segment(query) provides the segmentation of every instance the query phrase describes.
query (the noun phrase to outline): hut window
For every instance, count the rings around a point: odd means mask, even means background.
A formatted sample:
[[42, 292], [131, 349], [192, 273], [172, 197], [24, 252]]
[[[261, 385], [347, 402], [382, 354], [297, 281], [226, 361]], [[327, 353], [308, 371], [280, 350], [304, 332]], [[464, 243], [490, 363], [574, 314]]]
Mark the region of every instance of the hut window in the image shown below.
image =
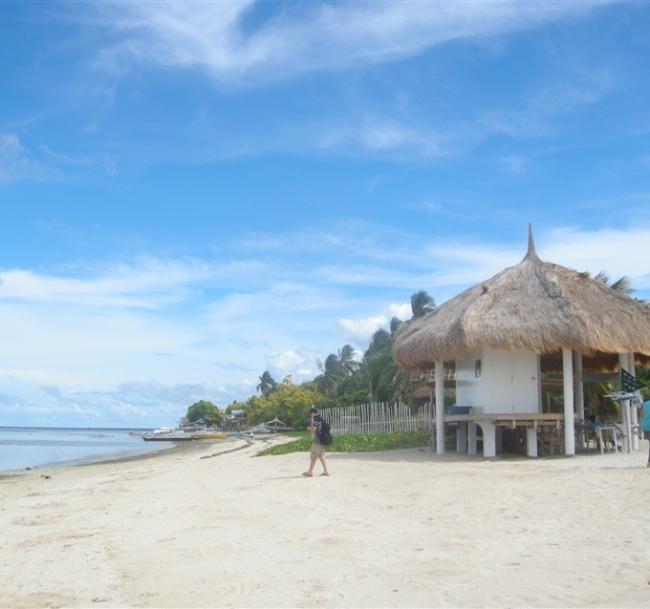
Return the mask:
[[480, 378], [482, 373], [482, 370], [481, 359], [479, 359], [475, 361], [475, 376], [476, 378]]

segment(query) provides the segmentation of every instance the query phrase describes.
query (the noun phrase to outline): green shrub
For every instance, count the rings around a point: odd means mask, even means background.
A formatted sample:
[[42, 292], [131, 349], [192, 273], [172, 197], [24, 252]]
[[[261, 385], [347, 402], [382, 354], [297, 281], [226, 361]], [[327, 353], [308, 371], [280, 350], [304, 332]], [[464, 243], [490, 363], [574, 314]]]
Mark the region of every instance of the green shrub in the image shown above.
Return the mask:
[[[327, 448], [328, 452], [338, 452], [342, 453], [357, 452], [371, 452], [396, 449], [413, 448], [427, 445], [429, 437], [428, 432], [424, 430], [398, 432], [387, 434], [352, 434], [335, 437], [332, 445]], [[309, 434], [303, 432], [303, 437], [296, 440], [272, 447], [263, 451], [260, 455], [274, 455], [308, 451], [311, 445], [311, 439]]]

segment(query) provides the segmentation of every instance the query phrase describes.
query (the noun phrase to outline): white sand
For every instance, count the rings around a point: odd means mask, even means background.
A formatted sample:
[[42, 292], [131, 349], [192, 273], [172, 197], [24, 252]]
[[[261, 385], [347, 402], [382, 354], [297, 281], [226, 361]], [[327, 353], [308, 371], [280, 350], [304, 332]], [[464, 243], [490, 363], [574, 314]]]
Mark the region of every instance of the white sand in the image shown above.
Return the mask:
[[0, 481], [0, 607], [650, 607], [650, 470], [644, 467], [646, 452], [547, 460], [436, 459], [428, 452], [413, 450], [357, 455], [330, 455], [332, 477], [301, 478], [308, 457], [304, 454], [255, 458], [259, 445], [202, 461], [200, 455], [234, 447], [211, 445], [181, 453], [156, 456], [145, 460], [52, 470], [50, 479], [41, 478], [42, 470]]

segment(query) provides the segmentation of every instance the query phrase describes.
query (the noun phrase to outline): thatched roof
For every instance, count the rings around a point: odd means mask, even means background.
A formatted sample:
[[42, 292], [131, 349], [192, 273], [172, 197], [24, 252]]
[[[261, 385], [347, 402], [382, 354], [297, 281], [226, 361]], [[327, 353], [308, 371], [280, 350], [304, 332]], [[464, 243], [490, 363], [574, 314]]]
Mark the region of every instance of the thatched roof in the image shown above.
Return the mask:
[[403, 324], [397, 334], [393, 349], [395, 360], [406, 370], [421, 370], [430, 367], [434, 361], [455, 359], [465, 353], [475, 351], [485, 346], [497, 349], [532, 351], [538, 353], [552, 353], [564, 348], [571, 348], [584, 354], [634, 352], [650, 355], [650, 307], [611, 289], [590, 275], [540, 260], [536, 252], [531, 231], [527, 255], [518, 265], [505, 269], [490, 279], [466, 290], [422, 318]]

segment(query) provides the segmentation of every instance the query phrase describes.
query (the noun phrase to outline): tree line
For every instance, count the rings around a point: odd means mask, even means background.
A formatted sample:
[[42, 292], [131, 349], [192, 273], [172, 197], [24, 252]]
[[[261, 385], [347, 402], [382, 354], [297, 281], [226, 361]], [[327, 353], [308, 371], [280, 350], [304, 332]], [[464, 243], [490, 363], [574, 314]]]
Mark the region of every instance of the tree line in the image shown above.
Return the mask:
[[[257, 394], [242, 402], [235, 401], [226, 408], [225, 413], [241, 412], [249, 425], [271, 420], [276, 417], [291, 426], [302, 427], [307, 417], [307, 411], [312, 406], [323, 407], [361, 404], [371, 402], [390, 402], [396, 400], [410, 401], [414, 390], [422, 384], [420, 377], [408, 374], [400, 370], [393, 358], [392, 349], [394, 338], [401, 325], [409, 322], [392, 317], [388, 330], [381, 328], [374, 332], [364, 353], [360, 359], [354, 348], [349, 344], [344, 345], [334, 353], [329, 354], [323, 361], [316, 361], [320, 372], [312, 379], [295, 385], [289, 375], [280, 382], [276, 381], [268, 370], [263, 372], [258, 380]], [[435, 309], [435, 300], [425, 291], [417, 291], [411, 297], [411, 320], [424, 316]]]

